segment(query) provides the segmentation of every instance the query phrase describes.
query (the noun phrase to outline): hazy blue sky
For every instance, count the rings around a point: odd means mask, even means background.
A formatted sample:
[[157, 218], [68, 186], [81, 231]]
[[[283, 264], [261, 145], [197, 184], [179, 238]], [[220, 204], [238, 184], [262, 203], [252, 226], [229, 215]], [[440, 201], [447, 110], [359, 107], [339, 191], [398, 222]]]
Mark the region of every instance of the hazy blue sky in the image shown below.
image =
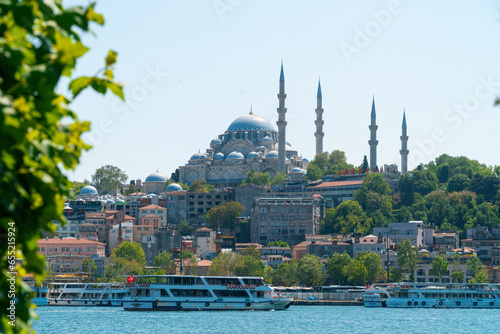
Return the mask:
[[254, 113], [266, 117], [276, 128], [280, 63], [283, 59], [286, 80], [287, 140], [304, 158], [313, 159], [315, 152], [314, 126], [318, 76], [321, 77], [325, 125], [324, 150], [345, 150], [349, 162], [358, 165], [369, 152], [368, 140], [371, 102], [375, 94], [378, 130], [378, 164], [400, 163], [400, 139], [403, 108], [406, 108], [409, 140], [409, 170], [442, 154], [464, 155], [490, 165], [500, 165], [499, 147], [500, 141], [500, 107], [494, 107], [494, 99], [500, 95], [500, 3], [496, 1], [345, 1], [177, 0], [173, 1], [100, 1], [95, 8], [106, 17], [105, 27], [95, 27], [96, 36], [89, 36], [84, 40], [91, 48], [78, 65], [77, 75], [94, 74], [101, 66], [108, 49], [115, 49], [119, 54], [115, 77], [126, 84], [127, 105], [110, 96], [103, 97], [89, 91], [80, 95], [72, 106], [82, 120], [92, 120], [92, 131], [86, 137], [95, 147], [83, 157], [80, 165], [70, 178], [76, 180], [90, 179], [95, 169], [107, 164], [118, 166], [133, 179], [143, 179], [157, 169], [168, 176], [194, 153], [208, 148], [210, 140], [224, 132], [234, 119], [248, 113], [252, 103]]

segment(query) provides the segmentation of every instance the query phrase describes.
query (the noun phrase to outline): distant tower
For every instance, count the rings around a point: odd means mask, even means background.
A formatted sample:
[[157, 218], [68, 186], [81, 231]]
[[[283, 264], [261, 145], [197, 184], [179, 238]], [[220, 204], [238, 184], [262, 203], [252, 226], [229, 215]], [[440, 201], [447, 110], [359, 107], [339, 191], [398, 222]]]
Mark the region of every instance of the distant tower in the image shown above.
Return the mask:
[[407, 142], [409, 137], [407, 135], [407, 127], [406, 123], [405, 110], [404, 112], [402, 126], [402, 136], [400, 137], [401, 141], [401, 148], [400, 152], [401, 156], [401, 173], [406, 175], [407, 171], [407, 163], [409, 150], [407, 148]]
[[324, 122], [322, 118], [323, 113], [324, 111], [322, 107], [322, 97], [320, 81], [318, 82], [317, 99], [317, 107], [315, 111], [316, 112], [317, 118], [315, 122], [316, 128], [315, 136], [316, 138], [316, 155], [317, 155], [323, 152], [323, 139], [324, 135], [323, 128]]
[[281, 66], [279, 93], [277, 96], [279, 100], [279, 107], [277, 111], [279, 115], [279, 118], [277, 122], [278, 128], [278, 171], [286, 171], [285, 169], [286, 131], [286, 127], [287, 123], [285, 119], [285, 115], [287, 111], [285, 107], [285, 101], [286, 97], [285, 90], [285, 83], [283, 67], [283, 62]]
[[376, 138], [376, 132], [378, 128], [376, 124], [376, 113], [375, 109], [374, 98], [373, 98], [371, 114], [371, 125], [369, 126], [370, 134], [370, 139], [368, 142], [370, 146], [370, 170], [373, 170], [377, 165], [377, 149], [378, 141]]

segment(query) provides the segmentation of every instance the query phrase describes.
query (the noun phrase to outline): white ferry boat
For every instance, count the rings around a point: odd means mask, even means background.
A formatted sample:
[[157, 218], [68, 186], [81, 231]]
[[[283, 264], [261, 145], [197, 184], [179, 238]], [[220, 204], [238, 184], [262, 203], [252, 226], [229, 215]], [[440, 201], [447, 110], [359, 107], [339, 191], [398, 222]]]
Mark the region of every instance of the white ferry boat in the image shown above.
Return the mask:
[[123, 306], [123, 299], [127, 293], [127, 290], [123, 288], [123, 283], [50, 283], [48, 291], [48, 305], [55, 306], [110, 306]]
[[135, 282], [125, 283], [125, 287], [131, 292], [124, 298], [124, 309], [128, 311], [156, 311], [179, 310], [280, 310], [287, 309], [293, 302], [292, 298], [284, 297], [274, 291], [272, 287], [266, 285], [261, 277], [216, 277], [161, 275], [163, 276], [149, 275], [134, 276]]
[[406, 308], [500, 308], [500, 284], [449, 284], [427, 283], [394, 283], [384, 287], [374, 286], [368, 288], [363, 296], [365, 307], [371, 307]]

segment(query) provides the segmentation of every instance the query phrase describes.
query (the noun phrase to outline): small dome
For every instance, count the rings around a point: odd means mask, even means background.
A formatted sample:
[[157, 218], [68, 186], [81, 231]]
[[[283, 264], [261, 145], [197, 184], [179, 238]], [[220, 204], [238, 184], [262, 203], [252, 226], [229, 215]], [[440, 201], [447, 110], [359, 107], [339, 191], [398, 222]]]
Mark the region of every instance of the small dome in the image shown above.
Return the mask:
[[167, 192], [174, 191], [183, 191], [183, 189], [180, 185], [176, 183], [171, 183], [173, 184], [168, 185], [166, 189]]
[[252, 151], [253, 152], [250, 152], [247, 156], [248, 159], [253, 158], [259, 158], [260, 156], [260, 154], [256, 152]]
[[222, 144], [222, 141], [218, 138], [216, 138], [212, 140], [210, 144], [213, 145], [218, 145]]
[[114, 204], [114, 201], [110, 199], [108, 199], [107, 201], [106, 199], [106, 204]]
[[302, 161], [307, 162], [309, 162], [309, 160], [305, 158], [303, 158]]
[[216, 153], [214, 157], [214, 160], [223, 160], [225, 159], [225, 155], [223, 153], [219, 152], [220, 153]]
[[205, 159], [208, 157], [204, 154], [203, 153], [200, 157], [200, 159]]
[[235, 151], [231, 152], [226, 158], [226, 160], [237, 159], [244, 159], [244, 155], [242, 153]]
[[270, 151], [266, 156], [266, 158], [278, 158], [278, 152], [274, 150], [272, 151]]
[[97, 189], [93, 186], [88, 185], [88, 186], [83, 187], [80, 192], [80, 195], [98, 195], [98, 193]]
[[271, 137], [267, 136], [266, 136], [260, 141], [265, 142], [273, 142], [273, 139]]
[[202, 154], [200, 153], [196, 153], [192, 155], [190, 159], [191, 160], [197, 160], [201, 158], [202, 156]]
[[147, 177], [144, 182], [166, 182], [167, 178], [166, 176], [162, 174], [157, 172], [153, 172], [148, 176]]
[[292, 173], [302, 174], [306, 174], [307, 172], [306, 170], [296, 167], [297, 168], [293, 168], [291, 172]]

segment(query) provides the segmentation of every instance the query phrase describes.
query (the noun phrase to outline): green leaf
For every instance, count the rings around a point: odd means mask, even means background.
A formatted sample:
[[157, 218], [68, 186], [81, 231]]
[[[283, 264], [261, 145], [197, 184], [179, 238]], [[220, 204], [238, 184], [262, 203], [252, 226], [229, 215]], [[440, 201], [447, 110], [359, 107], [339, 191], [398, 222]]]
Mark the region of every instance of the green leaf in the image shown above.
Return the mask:
[[69, 88], [72, 92], [73, 93], [73, 97], [75, 97], [84, 89], [91, 85], [94, 79], [93, 77], [82, 77], [75, 79], [70, 83]]
[[106, 67], [108, 67], [116, 63], [117, 55], [117, 53], [115, 51], [111, 50], [109, 50], [108, 55], [105, 59], [106, 63]]
[[92, 88], [97, 92], [102, 93], [100, 94], [105, 94], [107, 89], [107, 80], [103, 79], [95, 78], [94, 79], [91, 84]]
[[87, 10], [86, 17], [89, 21], [93, 21], [99, 23], [97, 24], [103, 25], [104, 23], [104, 19], [103, 15], [100, 14], [95, 12], [94, 9], [95, 3], [92, 3], [88, 8]]
[[123, 86], [111, 81], [108, 81], [107, 86], [111, 91], [113, 94], [119, 97], [124, 101], [125, 101], [125, 99], [123, 91]]

